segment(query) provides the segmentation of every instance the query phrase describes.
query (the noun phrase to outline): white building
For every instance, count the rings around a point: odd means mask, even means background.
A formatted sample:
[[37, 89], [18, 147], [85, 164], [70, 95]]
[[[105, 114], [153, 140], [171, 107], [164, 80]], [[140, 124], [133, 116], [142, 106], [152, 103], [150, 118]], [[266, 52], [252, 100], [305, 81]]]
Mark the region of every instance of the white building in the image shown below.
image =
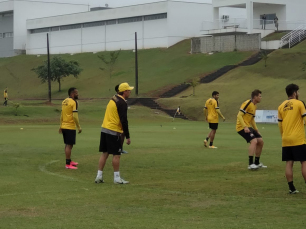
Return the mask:
[[46, 33], [49, 33], [50, 39], [50, 50], [51, 54], [68, 53], [95, 52], [97, 51], [114, 50], [124, 49], [122, 50], [134, 49], [135, 45], [135, 32], [137, 32], [138, 44], [138, 48], [142, 49], [171, 46], [182, 40], [199, 35], [202, 20], [211, 20], [213, 11], [211, 4], [174, 1], [164, 1], [162, 2], [150, 3], [104, 10], [41, 18], [31, 20], [27, 20], [28, 38], [27, 43], [27, 54], [41, 54], [46, 53]]
[[[276, 30], [274, 19], [277, 15], [278, 20], [279, 30], [292, 30], [296, 28], [300, 25], [306, 23], [306, 14], [303, 12], [306, 8], [306, 0], [212, 0], [213, 8], [213, 19], [210, 21], [204, 21], [202, 25], [202, 34], [209, 34], [229, 32], [246, 32], [250, 34], [255, 33], [260, 33], [264, 36]], [[220, 12], [224, 9], [229, 9], [227, 8], [240, 9], [244, 9], [246, 13], [246, 17], [234, 16], [236, 17], [225, 17]], [[264, 13], [266, 16], [266, 21], [261, 20]]]
[[0, 57], [4, 57], [13, 56], [25, 52], [26, 46], [27, 35], [26, 22], [27, 19], [64, 14], [88, 11], [88, 5], [80, 4], [57, 3], [22, 0], [0, 0]]

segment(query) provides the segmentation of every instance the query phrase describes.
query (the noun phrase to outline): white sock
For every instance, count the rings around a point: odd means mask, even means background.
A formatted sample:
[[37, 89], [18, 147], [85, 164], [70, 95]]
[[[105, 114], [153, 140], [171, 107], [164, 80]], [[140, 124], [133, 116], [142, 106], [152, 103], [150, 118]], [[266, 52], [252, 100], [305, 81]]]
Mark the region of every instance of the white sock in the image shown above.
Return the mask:
[[102, 177], [103, 171], [98, 170], [97, 177]]
[[120, 179], [120, 172], [118, 171], [116, 172], [114, 172], [114, 180], [119, 179]]

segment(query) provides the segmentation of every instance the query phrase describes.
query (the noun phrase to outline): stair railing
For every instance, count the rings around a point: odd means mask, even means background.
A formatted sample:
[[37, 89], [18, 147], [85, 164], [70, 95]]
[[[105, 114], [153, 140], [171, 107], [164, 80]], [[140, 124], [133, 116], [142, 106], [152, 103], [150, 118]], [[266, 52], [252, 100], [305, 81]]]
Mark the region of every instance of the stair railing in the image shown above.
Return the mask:
[[289, 48], [293, 47], [296, 44], [300, 42], [305, 38], [306, 38], [306, 24], [303, 24], [297, 27], [297, 28], [293, 30], [289, 33], [282, 37], [280, 43], [280, 47], [284, 47], [285, 45], [289, 45]]

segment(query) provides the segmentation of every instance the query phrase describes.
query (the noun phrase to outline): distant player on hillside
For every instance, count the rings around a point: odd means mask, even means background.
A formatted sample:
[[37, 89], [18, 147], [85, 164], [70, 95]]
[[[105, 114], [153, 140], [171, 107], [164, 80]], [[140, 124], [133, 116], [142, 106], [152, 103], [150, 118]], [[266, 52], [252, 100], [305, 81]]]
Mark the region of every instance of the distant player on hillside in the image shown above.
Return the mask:
[[209, 124], [209, 127], [211, 130], [208, 135], [204, 141], [204, 146], [207, 147], [208, 140], [210, 139], [210, 143], [209, 148], [215, 149], [218, 148], [214, 146], [213, 143], [215, 137], [216, 131], [218, 128], [219, 117], [220, 115], [223, 119], [223, 121], [225, 121], [225, 117], [222, 114], [219, 108], [218, 99], [219, 101], [219, 92], [215, 91], [213, 91], [212, 94], [212, 98], [208, 99], [205, 104], [204, 111], [204, 115], [206, 120]]
[[305, 104], [301, 101], [298, 100], [299, 94], [299, 89], [298, 85], [291, 84], [286, 87], [286, 92], [288, 96], [288, 100], [285, 100], [278, 108], [278, 124], [282, 138], [282, 161], [286, 161], [286, 166], [285, 173], [289, 187], [289, 193], [292, 194], [298, 193], [298, 192], [293, 184], [293, 167], [294, 161], [301, 161], [302, 174], [306, 183], [306, 155], [305, 134], [304, 125], [306, 122], [306, 113]]
[[71, 153], [73, 146], [76, 142], [76, 126], [78, 129], [78, 133], [81, 133], [82, 131], [81, 127], [79, 123], [78, 112], [78, 102], [76, 101], [78, 98], [78, 90], [73, 87], [68, 90], [68, 93], [69, 97], [65, 99], [62, 103], [62, 108], [59, 133], [62, 133], [64, 141], [65, 146], [66, 164], [66, 168], [69, 169], [77, 169], [77, 167], [78, 163], [71, 160]]
[[[251, 94], [251, 99], [245, 101], [241, 106], [237, 116], [236, 131], [250, 144], [248, 152], [249, 158], [249, 164], [248, 169], [253, 170], [260, 168], [268, 168], [261, 163], [260, 162], [260, 158], [262, 150], [264, 143], [261, 135], [257, 127], [255, 122], [256, 104], [261, 102], [262, 96], [261, 97], [262, 92], [259, 90], [254, 90]], [[255, 156], [255, 164], [254, 161], [254, 154]]]
[[173, 120], [174, 122], [174, 118], [177, 116], [175, 115], [180, 115], [181, 113], [180, 105], [176, 110], [175, 114], [174, 114], [172, 122]]
[[5, 88], [4, 93], [4, 101], [3, 106], [7, 106], [8, 98], [8, 92], [7, 88]]

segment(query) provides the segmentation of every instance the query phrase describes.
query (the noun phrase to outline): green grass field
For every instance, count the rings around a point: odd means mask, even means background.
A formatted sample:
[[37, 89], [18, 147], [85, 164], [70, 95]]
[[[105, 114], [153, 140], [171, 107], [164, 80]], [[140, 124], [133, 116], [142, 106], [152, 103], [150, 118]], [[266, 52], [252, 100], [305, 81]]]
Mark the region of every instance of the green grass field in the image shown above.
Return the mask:
[[286, 180], [284, 176], [284, 164], [281, 160], [281, 141], [277, 125], [258, 124], [265, 142], [262, 160], [269, 168], [256, 171], [247, 171], [247, 144], [235, 131], [235, 123], [221, 123], [214, 142], [218, 149], [212, 150], [203, 147], [203, 140], [209, 131], [206, 123], [199, 121], [185, 121], [177, 119], [173, 122], [167, 115], [139, 106], [132, 106], [129, 110], [129, 120], [132, 144], [123, 148], [130, 153], [121, 157], [121, 176], [131, 182], [129, 185], [113, 185], [113, 171], [109, 160], [104, 173], [105, 184], [94, 184], [100, 154], [98, 150], [100, 128], [107, 100], [80, 101], [79, 112], [83, 133], [77, 136], [77, 144], [73, 151], [73, 159], [79, 162], [79, 169], [75, 171], [65, 169], [64, 148], [62, 136], [58, 134], [59, 102], [52, 106], [47, 106], [38, 101], [23, 102], [16, 117], [12, 107], [0, 107], [1, 126], [0, 139], [0, 169], [0, 228], [120, 228], [205, 228], [209, 229], [230, 228], [234, 229], [257, 228], [277, 229], [286, 228], [305, 228], [304, 214], [306, 209], [304, 202], [306, 195], [306, 187], [301, 176], [299, 163], [295, 167], [295, 184], [300, 193], [296, 195], [289, 195]]

